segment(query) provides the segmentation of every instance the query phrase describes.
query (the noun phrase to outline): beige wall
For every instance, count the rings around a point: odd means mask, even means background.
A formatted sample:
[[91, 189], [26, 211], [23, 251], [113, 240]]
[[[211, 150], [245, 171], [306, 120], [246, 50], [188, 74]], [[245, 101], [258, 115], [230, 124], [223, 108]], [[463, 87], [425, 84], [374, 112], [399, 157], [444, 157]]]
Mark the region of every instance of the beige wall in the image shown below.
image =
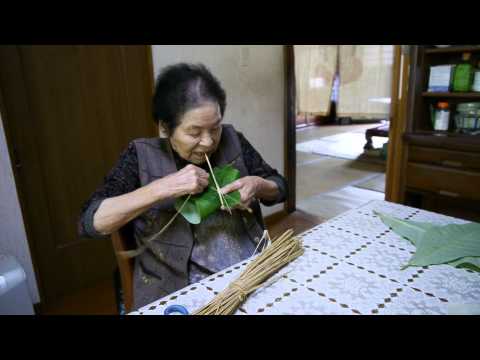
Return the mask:
[[[254, 46], [246, 45], [152, 45], [154, 67], [156, 76], [162, 67], [179, 62], [204, 63], [219, 78], [227, 93], [227, 109], [224, 122], [234, 125], [236, 129], [242, 132], [268, 163], [284, 175], [284, 121], [285, 113], [284, 94], [285, 84], [283, 45], [258, 45]], [[283, 209], [283, 204], [270, 208], [264, 208], [264, 216]]]
[[36, 281], [34, 274], [30, 252], [28, 244], [22, 215], [16, 189], [11, 162], [4, 132], [3, 123], [0, 114], [0, 227], [1, 231], [0, 236], [0, 253], [14, 256], [21, 265], [26, 273], [28, 286], [33, 303], [39, 303], [39, 294]]

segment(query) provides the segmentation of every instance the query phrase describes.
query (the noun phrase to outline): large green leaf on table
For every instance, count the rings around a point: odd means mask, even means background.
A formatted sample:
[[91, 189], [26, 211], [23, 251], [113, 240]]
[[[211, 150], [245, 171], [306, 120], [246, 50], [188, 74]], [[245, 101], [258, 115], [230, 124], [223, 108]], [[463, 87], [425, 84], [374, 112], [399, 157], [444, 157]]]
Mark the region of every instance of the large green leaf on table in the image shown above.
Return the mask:
[[480, 257], [480, 224], [472, 223], [461, 225], [454, 224], [443, 226], [436, 226], [426, 231], [421, 240], [417, 245], [417, 251], [408, 264], [415, 266], [423, 266], [439, 264], [444, 264], [458, 260], [467, 257]]
[[466, 257], [449, 263], [447, 264], [458, 268], [463, 268], [478, 272], [480, 272], [480, 257]]
[[465, 268], [480, 272], [480, 224], [472, 223], [461, 225], [453, 224], [445, 226], [438, 226], [431, 224], [408, 221], [397, 219], [385, 214], [376, 213], [386, 225], [393, 229], [395, 233], [409, 240], [417, 249], [416, 253], [409, 261], [408, 266], [423, 266], [443, 264], [447, 264], [459, 268]]
[[[198, 224], [212, 214], [220, 209], [221, 205], [214, 180], [210, 175], [208, 188], [202, 193], [191, 197], [180, 213], [181, 213], [188, 222], [192, 224]], [[220, 188], [221, 188], [237, 180], [240, 176], [240, 172], [230, 165], [214, 168], [213, 172]], [[232, 208], [240, 203], [240, 193], [236, 191], [224, 196], [229, 207]], [[180, 210], [187, 197], [183, 197], [176, 200], [175, 206], [176, 210]]]
[[425, 232], [433, 228], [434, 226], [433, 224], [414, 222], [413, 221], [401, 220], [385, 214], [373, 212], [380, 217], [384, 224], [392, 228], [395, 233], [409, 240], [412, 244], [416, 246], [418, 241], [420, 241], [423, 236]]

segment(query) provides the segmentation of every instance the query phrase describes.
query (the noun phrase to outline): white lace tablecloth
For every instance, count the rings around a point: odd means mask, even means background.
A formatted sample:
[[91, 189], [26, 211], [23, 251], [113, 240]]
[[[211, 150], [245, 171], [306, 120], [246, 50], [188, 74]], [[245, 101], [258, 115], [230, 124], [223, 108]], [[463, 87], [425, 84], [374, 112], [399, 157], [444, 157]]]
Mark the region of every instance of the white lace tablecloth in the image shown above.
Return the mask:
[[[304, 242], [305, 254], [281, 270], [275, 277], [279, 280], [254, 292], [237, 312], [236, 315], [321, 315], [448, 314], [451, 307], [460, 305], [480, 303], [480, 274], [469, 270], [459, 269], [444, 265], [401, 270], [414, 253], [415, 247], [394, 233], [373, 214], [374, 210], [403, 219], [440, 224], [456, 223], [461, 224], [465, 221], [396, 204], [380, 201], [374, 201], [360, 208], [349, 211], [300, 235]], [[162, 315], [166, 307], [176, 304], [185, 306], [191, 314], [210, 301], [243, 271], [249, 260], [225, 270], [129, 314], [132, 315]]]

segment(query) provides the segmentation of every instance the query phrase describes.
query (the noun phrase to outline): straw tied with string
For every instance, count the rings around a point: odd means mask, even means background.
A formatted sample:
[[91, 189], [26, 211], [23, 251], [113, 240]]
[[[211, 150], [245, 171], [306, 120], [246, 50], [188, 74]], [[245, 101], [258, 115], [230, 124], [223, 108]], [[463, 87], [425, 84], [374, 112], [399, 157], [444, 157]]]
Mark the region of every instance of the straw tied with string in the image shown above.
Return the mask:
[[[265, 282], [282, 268], [303, 254], [304, 251], [301, 240], [293, 235], [293, 230], [288, 230], [284, 234], [270, 242], [270, 244], [263, 249], [262, 253], [251, 262], [237, 280], [233, 282], [221, 293], [205, 306], [195, 312], [194, 315], [231, 315], [235, 313], [242, 303], [246, 300], [249, 295], [261, 287], [266, 286]], [[264, 236], [259, 244], [268, 237], [268, 231], [265, 231]], [[277, 281], [277, 278], [271, 282]]]

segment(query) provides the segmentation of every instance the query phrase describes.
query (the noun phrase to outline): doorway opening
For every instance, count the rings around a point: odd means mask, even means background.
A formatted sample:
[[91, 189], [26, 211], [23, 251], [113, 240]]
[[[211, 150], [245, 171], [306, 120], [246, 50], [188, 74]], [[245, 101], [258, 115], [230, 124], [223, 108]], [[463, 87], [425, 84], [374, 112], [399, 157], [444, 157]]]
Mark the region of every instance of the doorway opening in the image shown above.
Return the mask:
[[359, 207], [373, 200], [385, 200], [387, 157], [387, 149], [390, 133], [390, 112], [393, 66], [394, 45], [293, 45], [296, 95], [295, 107], [296, 163], [296, 208], [326, 221], [351, 209]]

